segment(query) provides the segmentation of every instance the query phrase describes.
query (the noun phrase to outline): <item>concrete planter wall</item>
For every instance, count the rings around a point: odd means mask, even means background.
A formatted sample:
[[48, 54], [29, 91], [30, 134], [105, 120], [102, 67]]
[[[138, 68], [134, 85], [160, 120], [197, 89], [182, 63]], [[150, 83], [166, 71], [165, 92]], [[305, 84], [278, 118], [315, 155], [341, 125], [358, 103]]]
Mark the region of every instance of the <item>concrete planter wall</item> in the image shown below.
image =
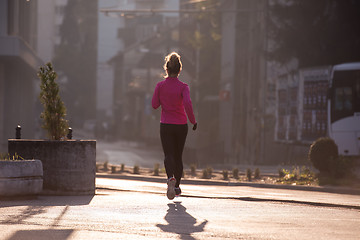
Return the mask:
[[28, 159], [41, 159], [43, 166], [43, 188], [45, 194], [87, 195], [95, 194], [96, 159], [96, 140], [76, 140], [60, 141], [38, 140], [14, 139], [8, 139], [8, 151], [10, 155], [16, 153], [22, 157]]
[[18, 161], [0, 161], [0, 197], [7, 197], [27, 195], [36, 195], [42, 191], [43, 187], [43, 168], [41, 160], [20, 160]]

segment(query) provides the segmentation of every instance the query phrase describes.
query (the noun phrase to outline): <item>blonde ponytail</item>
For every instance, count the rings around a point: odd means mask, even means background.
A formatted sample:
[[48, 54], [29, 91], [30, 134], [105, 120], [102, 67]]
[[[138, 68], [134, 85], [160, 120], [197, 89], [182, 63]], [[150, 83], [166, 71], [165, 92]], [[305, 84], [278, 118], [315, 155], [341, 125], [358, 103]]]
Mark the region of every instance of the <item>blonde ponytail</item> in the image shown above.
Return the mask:
[[180, 72], [182, 68], [182, 64], [180, 58], [181, 58], [179, 54], [175, 52], [173, 52], [171, 53], [165, 57], [165, 60], [164, 69], [166, 73], [166, 76], [164, 77], [169, 77], [170, 75], [174, 76], [175, 75], [177, 76]]

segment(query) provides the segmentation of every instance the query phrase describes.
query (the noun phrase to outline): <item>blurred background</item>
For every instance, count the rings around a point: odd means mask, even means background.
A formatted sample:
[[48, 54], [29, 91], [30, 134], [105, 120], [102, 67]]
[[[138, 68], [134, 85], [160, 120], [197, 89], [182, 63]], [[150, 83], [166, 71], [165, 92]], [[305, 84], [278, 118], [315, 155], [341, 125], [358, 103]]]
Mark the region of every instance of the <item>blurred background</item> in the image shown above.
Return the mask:
[[189, 84], [195, 113], [199, 126], [196, 132], [189, 132], [183, 161], [211, 164], [303, 164], [311, 142], [319, 137], [327, 135], [327, 92], [332, 67], [337, 64], [360, 61], [360, 1], [348, 0], [287, 1], [281, 0], [0, 0], [0, 152], [7, 152], [7, 139], [15, 137], [15, 127], [20, 124], [22, 128], [22, 138], [45, 138], [45, 133], [41, 126], [40, 115], [42, 108], [38, 98], [40, 82], [36, 75], [40, 66], [51, 60], [59, 76], [60, 93], [67, 109], [67, 116], [75, 138], [92, 138], [105, 142], [127, 141], [140, 142], [147, 146], [160, 146], [159, 133], [160, 111], [151, 109], [152, 93], [157, 82], [163, 79], [164, 57], [172, 51], [178, 51], [184, 66], [179, 78]]

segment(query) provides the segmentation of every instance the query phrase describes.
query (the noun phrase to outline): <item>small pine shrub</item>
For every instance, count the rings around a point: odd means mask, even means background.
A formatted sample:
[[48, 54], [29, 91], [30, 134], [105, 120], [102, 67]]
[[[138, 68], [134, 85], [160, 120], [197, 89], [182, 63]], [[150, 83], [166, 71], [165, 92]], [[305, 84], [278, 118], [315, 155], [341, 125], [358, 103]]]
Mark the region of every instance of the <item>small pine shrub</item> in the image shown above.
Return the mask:
[[260, 169], [258, 168], [255, 169], [254, 178], [256, 179], [260, 179]]
[[206, 168], [208, 169], [206, 169], [208, 173], [209, 178], [211, 178], [213, 173], [213, 168], [209, 167]]
[[227, 170], [223, 170], [222, 172], [223, 178], [224, 180], [228, 180], [229, 179], [228, 175], [228, 171]]
[[206, 170], [207, 169], [203, 169], [202, 173], [202, 177], [203, 179], [207, 179], [208, 178], [208, 174]]
[[125, 168], [125, 165], [123, 164], [121, 164], [121, 172], [124, 172]]
[[196, 176], [196, 165], [195, 164], [191, 164], [190, 167], [191, 171], [191, 175], [194, 176]]
[[140, 174], [140, 167], [137, 165], [135, 165], [133, 169], [133, 173], [136, 174]]
[[251, 169], [247, 169], [246, 174], [246, 176], [249, 182], [250, 181], [252, 180], [252, 170]]
[[211, 167], [207, 167], [209, 168], [203, 169], [202, 176], [202, 178], [207, 179], [211, 179], [213, 170]]
[[52, 140], [62, 140], [66, 139], [68, 132], [69, 127], [68, 122], [65, 118], [66, 116], [66, 108], [64, 102], [61, 100], [59, 92], [59, 87], [55, 80], [57, 79], [57, 74], [53, 68], [52, 64], [49, 62], [44, 66], [40, 67], [37, 75], [41, 81], [40, 88], [40, 93], [39, 98], [42, 105], [43, 105], [44, 111], [42, 112], [40, 117], [43, 119], [43, 123], [42, 127], [47, 131], [48, 137]]
[[239, 169], [238, 168], [234, 168], [232, 171], [233, 178], [235, 179], [239, 179]]
[[116, 173], [116, 166], [111, 166], [111, 173]]
[[106, 172], [107, 171], [109, 170], [108, 165], [108, 161], [106, 161], [105, 163], [104, 161], [103, 168]]
[[154, 176], [159, 176], [159, 172], [160, 164], [158, 164], [158, 163], [154, 165]]

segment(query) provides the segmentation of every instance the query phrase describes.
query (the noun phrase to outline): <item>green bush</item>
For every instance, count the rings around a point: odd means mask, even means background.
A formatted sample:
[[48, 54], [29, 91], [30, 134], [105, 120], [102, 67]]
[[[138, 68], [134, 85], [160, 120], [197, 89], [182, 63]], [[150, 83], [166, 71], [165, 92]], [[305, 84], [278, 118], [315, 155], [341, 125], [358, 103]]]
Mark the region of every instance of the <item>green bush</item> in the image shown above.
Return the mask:
[[190, 166], [191, 170], [191, 174], [192, 176], [196, 176], [196, 164], [191, 164]]
[[135, 165], [133, 169], [133, 173], [136, 174], [140, 174], [140, 167], [137, 165]]
[[260, 169], [258, 168], [255, 169], [254, 178], [256, 179], [260, 179]]
[[23, 160], [25, 159], [16, 153], [13, 155], [8, 154], [10, 153], [4, 154], [0, 153], [0, 160], [9, 161], [9, 160], [14, 161], [19, 160]]
[[297, 166], [295, 167], [293, 167], [292, 172], [294, 180], [299, 180], [300, 178], [301, 172], [299, 167]]
[[351, 173], [352, 163], [351, 158], [343, 156], [339, 156], [338, 152], [338, 148], [335, 142], [330, 138], [319, 138], [311, 145], [309, 151], [308, 158], [316, 169], [318, 169], [321, 176], [327, 176], [335, 178], [342, 178]]
[[208, 173], [206, 169], [203, 169], [202, 174], [202, 178], [204, 179], [208, 179], [209, 178]]
[[319, 170], [321, 174], [332, 175], [333, 175], [336, 168], [336, 161], [337, 163], [339, 157], [338, 152], [338, 148], [335, 142], [330, 138], [319, 138], [311, 144], [308, 155], [308, 158], [311, 162], [315, 168]]
[[121, 164], [121, 172], [124, 172], [125, 168], [125, 165], [123, 164]]
[[251, 169], [247, 169], [246, 174], [246, 176], [249, 182], [250, 181], [252, 180], [252, 170]]
[[223, 170], [222, 173], [223, 174], [223, 178], [224, 180], [228, 180], [229, 179], [228, 175], [228, 171], [227, 170]]
[[338, 160], [336, 163], [336, 167], [334, 173], [334, 177], [339, 178], [350, 177], [354, 177], [352, 176], [353, 174], [352, 170], [353, 168], [353, 163], [354, 163], [352, 158], [347, 156], [340, 156], [339, 155]]
[[154, 176], [159, 176], [159, 172], [160, 164], [158, 164], [158, 163], [154, 165]]
[[205, 168], [207, 169], [203, 169], [203, 171], [202, 178], [207, 179], [211, 179], [213, 171], [214, 170], [210, 167]]
[[111, 166], [111, 173], [116, 173], [116, 166]]
[[316, 181], [315, 174], [308, 168], [304, 166], [300, 169], [300, 167], [296, 166], [298, 167], [293, 167], [292, 171], [291, 171], [284, 169], [279, 169], [279, 178], [277, 182], [279, 182], [289, 184], [304, 185], [308, 185], [313, 183]]
[[212, 177], [213, 172], [213, 168], [209, 167], [207, 167], [207, 171], [210, 178]]
[[235, 179], [239, 179], [239, 169], [238, 168], [234, 168], [232, 171], [233, 178]]
[[280, 169], [278, 170], [279, 176], [279, 178], [283, 178], [288, 174], [290, 174], [288, 173], [290, 172], [285, 169]]
[[108, 161], [107, 161], [103, 163], [103, 170], [108, 171], [109, 170], [108, 165]]

